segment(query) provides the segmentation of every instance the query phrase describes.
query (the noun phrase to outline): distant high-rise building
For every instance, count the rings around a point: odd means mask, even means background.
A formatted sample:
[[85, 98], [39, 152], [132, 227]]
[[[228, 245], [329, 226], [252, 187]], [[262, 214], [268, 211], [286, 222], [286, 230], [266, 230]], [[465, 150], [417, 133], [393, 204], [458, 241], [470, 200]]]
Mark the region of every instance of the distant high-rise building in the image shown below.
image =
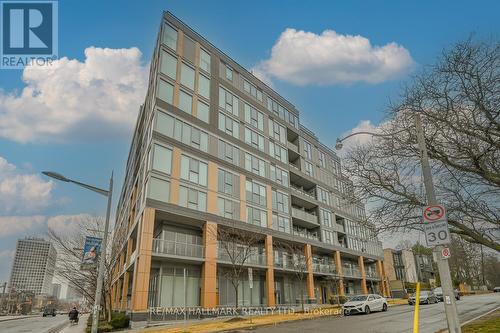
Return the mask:
[[60, 298], [61, 294], [61, 284], [53, 283], [52, 286], [52, 296], [53, 296], [58, 299]]
[[29, 291], [35, 294], [52, 294], [52, 279], [54, 274], [56, 258], [57, 254], [55, 249], [51, 243], [45, 240], [37, 238], [27, 238], [18, 240], [16, 250], [14, 261], [12, 268], [9, 287], [19, 291]]

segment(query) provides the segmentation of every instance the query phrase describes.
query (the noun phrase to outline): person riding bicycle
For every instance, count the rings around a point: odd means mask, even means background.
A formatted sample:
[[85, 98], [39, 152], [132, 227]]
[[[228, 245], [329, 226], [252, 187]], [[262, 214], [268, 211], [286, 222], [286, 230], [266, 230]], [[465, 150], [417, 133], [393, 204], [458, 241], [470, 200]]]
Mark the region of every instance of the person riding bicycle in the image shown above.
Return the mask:
[[73, 307], [73, 309], [68, 313], [70, 321], [75, 320], [73, 321], [78, 321], [78, 317], [79, 313], [77, 309], [75, 308], [77, 307]]

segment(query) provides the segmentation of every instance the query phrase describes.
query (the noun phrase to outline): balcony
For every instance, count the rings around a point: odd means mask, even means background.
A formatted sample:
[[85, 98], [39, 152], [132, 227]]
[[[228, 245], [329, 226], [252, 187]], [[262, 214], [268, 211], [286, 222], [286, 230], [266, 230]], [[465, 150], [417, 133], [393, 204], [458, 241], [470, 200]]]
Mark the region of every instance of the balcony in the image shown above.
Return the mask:
[[219, 250], [218, 256], [218, 260], [222, 262], [231, 264], [240, 265], [244, 258], [245, 260], [242, 266], [267, 266], [267, 259], [265, 253], [257, 253], [249, 255], [245, 258], [244, 254], [240, 255], [236, 254], [233, 259], [225, 250]]
[[297, 236], [305, 238], [314, 240], [319, 241], [319, 237], [317, 232], [312, 232], [306, 229], [307, 228], [302, 228], [294, 226], [293, 230], [293, 234]]
[[371, 270], [366, 270], [366, 277], [368, 278], [375, 279], [379, 279], [379, 276], [377, 272], [375, 271], [377, 270], [373, 270], [369, 269]]
[[307, 227], [318, 227], [319, 225], [318, 221], [318, 217], [315, 215], [294, 207], [292, 207], [292, 218], [297, 222], [299, 222], [295, 224], [301, 225]]
[[173, 241], [167, 240], [157, 239], [153, 239], [153, 254], [170, 255], [174, 256], [195, 258], [199, 259], [203, 259], [204, 255], [203, 246], [194, 244], [181, 243]]
[[313, 272], [315, 273], [330, 274], [335, 275], [336, 273], [336, 268], [334, 264], [335, 263], [313, 263]]
[[343, 267], [343, 276], [349, 277], [360, 278], [361, 278], [361, 273], [357, 267]]

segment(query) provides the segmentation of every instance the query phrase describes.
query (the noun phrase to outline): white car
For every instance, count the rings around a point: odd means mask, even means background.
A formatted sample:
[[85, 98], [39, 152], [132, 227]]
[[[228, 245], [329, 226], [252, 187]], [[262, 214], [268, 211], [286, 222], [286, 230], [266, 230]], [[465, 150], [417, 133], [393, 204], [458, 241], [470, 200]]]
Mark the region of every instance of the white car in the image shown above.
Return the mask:
[[342, 307], [343, 309], [343, 313], [346, 317], [351, 314], [362, 313], [368, 314], [373, 311], [387, 311], [388, 307], [386, 298], [383, 297], [377, 294], [370, 294], [366, 295], [360, 295], [349, 298], [348, 302], [344, 303]]

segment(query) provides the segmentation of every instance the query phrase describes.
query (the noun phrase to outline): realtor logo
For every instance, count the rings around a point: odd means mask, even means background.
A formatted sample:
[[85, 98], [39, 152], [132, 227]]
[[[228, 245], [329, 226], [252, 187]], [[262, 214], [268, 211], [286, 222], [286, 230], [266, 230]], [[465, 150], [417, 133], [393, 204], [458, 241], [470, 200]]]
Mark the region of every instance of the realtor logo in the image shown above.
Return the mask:
[[1, 16], [1, 46], [0, 53], [1, 59], [0, 68], [20, 69], [28, 65], [36, 65], [40, 66], [52, 64], [53, 60], [57, 59], [58, 42], [57, 33], [58, 21], [57, 2], [53, 1], [0, 1]]

